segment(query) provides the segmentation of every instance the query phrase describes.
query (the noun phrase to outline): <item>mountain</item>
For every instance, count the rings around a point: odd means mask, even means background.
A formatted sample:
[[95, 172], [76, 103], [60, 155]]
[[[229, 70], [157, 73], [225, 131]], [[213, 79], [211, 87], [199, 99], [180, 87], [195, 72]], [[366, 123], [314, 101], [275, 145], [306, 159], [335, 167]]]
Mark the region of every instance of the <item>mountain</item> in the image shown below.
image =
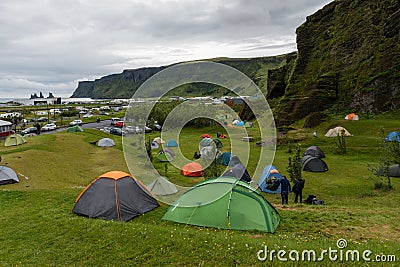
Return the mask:
[[298, 54], [287, 61], [287, 64], [277, 69], [269, 71], [267, 95], [270, 100], [279, 98], [279, 103], [274, 111], [277, 125], [288, 125], [314, 112], [322, 111], [328, 108], [365, 113], [376, 113], [400, 108], [400, 0], [341, 0], [332, 2], [314, 14], [307, 17], [305, 22], [296, 29]]
[[[170, 66], [162, 66], [160, 67], [154, 67], [124, 70], [122, 73], [109, 75], [93, 81], [81, 81], [71, 97], [78, 98], [82, 97], [99, 98], [131, 98], [140, 85], [153, 75]], [[231, 58], [222, 58], [208, 59], [207, 61], [217, 62], [228, 65], [242, 72], [254, 81], [263, 92], [266, 92], [266, 80], [268, 69], [277, 67], [286, 61], [286, 55], [279, 55], [279, 56], [252, 58], [235, 59]], [[213, 93], [222, 94], [226, 94], [229, 92], [210, 84], [192, 84], [181, 86], [171, 93], [182, 96], [199, 95], [209, 95]]]

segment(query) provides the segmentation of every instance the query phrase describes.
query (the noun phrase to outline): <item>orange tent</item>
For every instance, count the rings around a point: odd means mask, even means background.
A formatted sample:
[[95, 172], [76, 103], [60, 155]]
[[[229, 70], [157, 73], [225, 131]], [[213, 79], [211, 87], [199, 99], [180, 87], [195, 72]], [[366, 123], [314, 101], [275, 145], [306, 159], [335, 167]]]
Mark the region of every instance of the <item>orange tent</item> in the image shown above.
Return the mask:
[[181, 170], [181, 174], [185, 176], [195, 177], [199, 177], [202, 176], [202, 167], [199, 163], [193, 162], [192, 162], [183, 166]]
[[208, 134], [202, 134], [201, 136], [202, 140], [204, 138], [210, 138], [212, 137]]
[[359, 120], [359, 116], [357, 114], [353, 113], [346, 115], [345, 119], [351, 121], [355, 120]]

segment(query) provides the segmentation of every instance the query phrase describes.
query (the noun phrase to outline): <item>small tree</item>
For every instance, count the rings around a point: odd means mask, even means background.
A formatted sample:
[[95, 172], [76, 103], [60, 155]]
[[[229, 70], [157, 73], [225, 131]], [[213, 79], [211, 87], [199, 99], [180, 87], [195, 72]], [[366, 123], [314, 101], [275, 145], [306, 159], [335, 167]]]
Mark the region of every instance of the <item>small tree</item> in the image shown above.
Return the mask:
[[384, 140], [385, 134], [385, 130], [382, 126], [380, 130], [382, 139], [380, 146], [379, 152], [379, 161], [377, 165], [373, 166], [369, 166], [369, 170], [377, 177], [380, 179], [374, 183], [375, 189], [380, 189], [385, 188], [383, 180], [381, 178], [385, 177], [387, 182], [386, 189], [393, 189], [389, 173], [389, 166], [392, 164], [400, 163], [400, 146], [398, 142], [388, 142]]
[[345, 131], [343, 128], [337, 136], [336, 144], [338, 148], [338, 149], [337, 153], [341, 155], [346, 154], [347, 152], [345, 137]]
[[152, 151], [151, 146], [151, 142], [150, 137], [147, 142], [145, 144], [147, 154], [151, 162], [153, 159], [152, 153], [151, 149]]
[[217, 159], [215, 159], [207, 168], [203, 170], [203, 177], [206, 179], [215, 178], [220, 176], [221, 175], [224, 168], [223, 165], [219, 164], [217, 161]]
[[286, 169], [289, 175], [290, 181], [294, 183], [298, 180], [301, 180], [302, 178], [302, 166], [300, 152], [300, 145], [297, 145], [295, 152], [295, 154], [293, 158], [291, 157], [288, 158], [288, 165]]

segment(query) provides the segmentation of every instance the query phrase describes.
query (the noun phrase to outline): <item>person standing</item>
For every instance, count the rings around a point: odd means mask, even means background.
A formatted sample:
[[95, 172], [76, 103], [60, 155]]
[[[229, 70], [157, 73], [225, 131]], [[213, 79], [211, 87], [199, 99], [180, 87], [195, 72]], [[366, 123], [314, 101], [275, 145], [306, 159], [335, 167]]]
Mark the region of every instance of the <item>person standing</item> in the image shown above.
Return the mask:
[[287, 180], [286, 176], [283, 175], [281, 180], [280, 181], [281, 191], [282, 205], [287, 205], [288, 203], [288, 196], [291, 189], [290, 184], [291, 183]]
[[303, 179], [297, 180], [294, 186], [293, 187], [293, 191], [295, 194], [295, 196], [294, 203], [298, 203], [298, 201], [299, 199], [301, 204], [302, 202], [302, 193], [305, 183], [304, 177]]

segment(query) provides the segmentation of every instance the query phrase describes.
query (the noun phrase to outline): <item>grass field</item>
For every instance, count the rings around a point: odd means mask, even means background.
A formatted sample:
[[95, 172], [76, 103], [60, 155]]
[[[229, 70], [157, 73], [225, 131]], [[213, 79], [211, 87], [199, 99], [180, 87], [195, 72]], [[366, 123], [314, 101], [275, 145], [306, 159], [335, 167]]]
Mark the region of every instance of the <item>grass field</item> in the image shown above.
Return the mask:
[[[289, 195], [289, 207], [281, 208], [279, 195], [265, 195], [266, 199], [277, 208], [281, 216], [281, 222], [275, 234], [252, 231], [223, 230], [179, 224], [160, 220], [168, 206], [163, 204], [158, 208], [126, 223], [80, 217], [71, 213], [76, 198], [84, 186], [102, 173], [112, 170], [128, 171], [123, 155], [121, 138], [94, 130], [88, 130], [82, 133], [62, 133], [43, 135], [29, 138], [26, 144], [16, 147], [5, 147], [0, 143], [1, 164], [12, 167], [19, 175], [20, 183], [0, 186], [0, 240], [2, 247], [0, 251], [0, 266], [273, 266], [398, 266], [400, 259], [400, 228], [399, 223], [400, 179], [392, 178], [393, 190], [374, 190], [375, 178], [368, 169], [369, 164], [376, 163], [379, 157], [380, 127], [384, 126], [387, 132], [400, 128], [397, 114], [386, 114], [350, 123], [337, 117], [322, 124], [315, 129], [299, 129], [288, 134], [298, 140], [303, 151], [310, 145], [318, 145], [325, 153], [329, 171], [325, 173], [303, 173], [306, 182], [303, 195], [314, 194], [327, 205], [313, 206], [293, 204], [293, 195]], [[396, 255], [398, 262], [332, 261], [326, 255], [324, 262], [282, 262], [276, 258], [259, 261], [256, 254], [266, 246], [271, 250], [314, 250], [319, 253], [323, 249], [338, 249], [336, 243], [339, 238], [346, 238], [348, 245], [344, 250], [372, 251], [371, 260], [377, 255]], [[207, 132], [213, 134], [222, 129], [212, 127], [203, 129], [185, 128], [179, 141], [184, 154], [190, 158], [197, 148], [200, 134]], [[348, 153], [344, 155], [335, 155], [336, 147], [333, 139], [323, 137], [323, 133], [331, 126], [341, 124], [355, 136], [346, 138]], [[285, 174], [288, 160], [287, 146], [278, 146], [273, 163]], [[168, 177], [177, 183], [189, 186], [201, 180], [182, 176], [169, 165]], [[117, 146], [110, 148], [100, 148], [89, 143], [106, 136], [115, 140]], [[250, 174], [254, 170], [257, 148], [253, 147], [249, 167]], [[225, 152], [230, 146], [229, 140], [223, 140]], [[164, 164], [155, 165], [163, 174]], [[319, 138], [311, 137], [314, 131], [318, 132]], [[257, 136], [257, 129], [252, 129], [253, 135]]]

